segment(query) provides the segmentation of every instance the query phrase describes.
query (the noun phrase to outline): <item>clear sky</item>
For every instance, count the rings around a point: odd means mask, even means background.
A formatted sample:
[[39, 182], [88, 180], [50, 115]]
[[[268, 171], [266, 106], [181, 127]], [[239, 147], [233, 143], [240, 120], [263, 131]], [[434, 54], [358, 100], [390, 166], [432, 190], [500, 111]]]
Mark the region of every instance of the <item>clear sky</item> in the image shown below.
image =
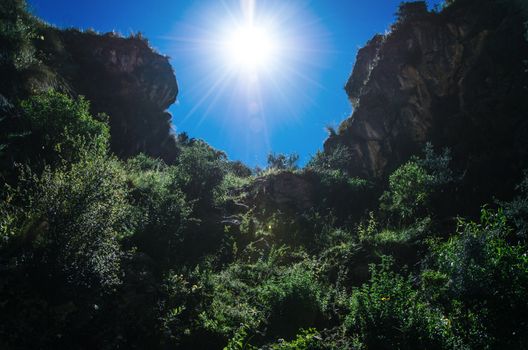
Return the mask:
[[[129, 0], [28, 0], [32, 11], [42, 19], [59, 27], [92, 28], [101, 32], [116, 31], [126, 35], [140, 31], [160, 53], [170, 55], [180, 89], [177, 103], [170, 107], [176, 132], [186, 132], [192, 137], [203, 139], [216, 148], [225, 151], [231, 160], [240, 160], [251, 166], [264, 166], [268, 152], [299, 153], [302, 165], [320, 148], [326, 137], [325, 125], [336, 126], [353, 112], [343, 88], [350, 73], [358, 50], [375, 34], [385, 32], [394, 19], [394, 14], [400, 1], [392, 0]], [[442, 1], [429, 0], [430, 7]]]

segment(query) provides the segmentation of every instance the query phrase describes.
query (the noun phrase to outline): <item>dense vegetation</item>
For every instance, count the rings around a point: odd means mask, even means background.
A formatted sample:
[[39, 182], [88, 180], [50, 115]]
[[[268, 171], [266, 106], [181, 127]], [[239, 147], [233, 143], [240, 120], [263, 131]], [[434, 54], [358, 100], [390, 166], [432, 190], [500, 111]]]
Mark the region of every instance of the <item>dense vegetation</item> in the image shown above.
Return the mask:
[[[480, 217], [463, 218], [450, 210], [453, 195], [463, 183], [464, 174], [452, 166], [449, 149], [439, 150], [427, 143], [422, 153], [404, 163], [385, 181], [375, 182], [350, 176], [346, 168], [349, 161], [346, 147], [316, 154], [304, 169], [296, 166], [297, 156], [269, 155], [269, 168], [255, 172], [202, 142], [178, 134], [179, 155], [172, 165], [142, 154], [121, 160], [109, 151], [110, 135], [107, 116], [90, 114], [90, 102], [34, 81], [30, 88], [24, 83], [39, 70], [39, 57], [31, 42], [39, 39], [40, 23], [26, 12], [23, 1], [9, 0], [0, 4], [2, 54], [0, 64], [2, 77], [0, 96], [0, 279], [0, 348], [5, 349], [309, 349], [525, 349], [528, 343], [528, 172], [517, 188], [517, 196], [483, 203]], [[289, 200], [279, 200], [260, 188], [282, 181], [302, 184]]]

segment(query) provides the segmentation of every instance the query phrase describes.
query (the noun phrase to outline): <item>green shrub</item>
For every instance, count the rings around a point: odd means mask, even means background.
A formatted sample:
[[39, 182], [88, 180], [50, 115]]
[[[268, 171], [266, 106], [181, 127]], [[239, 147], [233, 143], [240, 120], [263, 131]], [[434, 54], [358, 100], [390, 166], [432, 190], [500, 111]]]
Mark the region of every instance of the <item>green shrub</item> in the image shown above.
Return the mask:
[[187, 264], [219, 249], [223, 239], [224, 227], [220, 223], [220, 208], [226, 196], [225, 179], [228, 163], [224, 154], [213, 149], [202, 141], [188, 140], [182, 148], [176, 164], [168, 166], [159, 160], [152, 159], [144, 155], [140, 155], [131, 159], [127, 162], [130, 190], [130, 200], [134, 207], [133, 219], [137, 224], [137, 229], [130, 243], [156, 261], [163, 270], [175, 264]]
[[260, 301], [269, 310], [267, 334], [272, 337], [289, 338], [293, 337], [302, 328], [309, 328], [317, 325], [321, 318], [325, 307], [324, 302], [324, 291], [312, 272], [301, 265], [296, 265], [286, 271], [280, 275], [267, 281], [261, 288], [260, 297]]
[[35, 55], [35, 49], [31, 41], [37, 36], [33, 27], [34, 20], [27, 10], [25, 1], [21, 0], [5, 0], [0, 3], [0, 44], [2, 48], [0, 55], [0, 71], [2, 74], [2, 80], [0, 83], [0, 93], [7, 93], [6, 89], [11, 87], [7, 85], [15, 76], [16, 72], [27, 68], [36, 62]]
[[319, 169], [313, 172], [313, 168], [307, 171], [307, 175], [310, 176], [315, 184], [315, 200], [317, 211], [324, 215], [334, 215], [339, 222], [354, 222], [364, 215], [367, 210], [375, 203], [376, 196], [372, 184], [363, 179], [349, 176], [345, 171], [333, 169]]
[[208, 305], [200, 315], [200, 320], [203, 328], [226, 339], [233, 337], [239, 330], [240, 325], [244, 325], [244, 331], [252, 333], [260, 327], [265, 319], [265, 309], [258, 302], [259, 288], [263, 283], [279, 272], [279, 266], [275, 265], [277, 256], [273, 251], [267, 258], [262, 258], [253, 263], [245, 264], [241, 262], [231, 264], [225, 269], [217, 273], [207, 272], [203, 274], [201, 283], [204, 285], [205, 293], [209, 296]]
[[316, 326], [321, 319], [325, 306], [325, 291], [308, 265], [304, 263], [298, 264], [288, 267], [283, 266], [282, 259], [293, 259], [285, 249], [271, 250], [267, 257], [263, 257], [252, 263], [235, 263], [218, 273], [205, 273], [201, 283], [204, 287], [204, 293], [210, 297], [209, 302], [199, 317], [204, 328], [213, 334], [221, 335], [224, 340], [232, 339], [232, 343], [241, 339], [240, 331], [245, 333], [244, 339], [253, 338], [252, 344], [279, 338], [293, 338], [300, 329]]
[[167, 347], [173, 347], [184, 339], [183, 338], [191, 333], [192, 325], [189, 319], [197, 317], [197, 304], [196, 299], [201, 297], [201, 285], [193, 283], [183, 274], [179, 274], [171, 270], [164, 278], [160, 290], [160, 297], [155, 308], [159, 313], [157, 321], [159, 329], [158, 337], [164, 342]]
[[504, 214], [508, 220], [512, 224], [515, 229], [515, 233], [518, 239], [526, 243], [528, 242], [528, 172], [526, 172], [523, 180], [517, 188], [521, 195], [516, 196], [511, 202], [500, 203], [503, 209]]
[[129, 234], [128, 219], [129, 206], [126, 200], [127, 194], [124, 172], [117, 161], [101, 157], [81, 160], [69, 169], [63, 167], [53, 171], [46, 170], [38, 182], [37, 189], [31, 200], [31, 207], [27, 208], [31, 219], [46, 227], [41, 235], [34, 237], [35, 249], [42, 251], [46, 260], [58, 264], [70, 281], [83, 286], [111, 286], [119, 283], [120, 275], [119, 268], [120, 254], [119, 239]]
[[146, 171], [144, 172], [151, 171], [161, 171], [167, 169], [167, 165], [162, 160], [154, 158], [148, 156], [141, 152], [140, 154], [132, 158], [128, 159], [127, 164], [131, 171], [135, 172]]
[[342, 172], [347, 172], [352, 161], [351, 154], [350, 150], [345, 146], [340, 145], [329, 152], [322, 152], [318, 151], [309, 161], [306, 166], [306, 168], [311, 169], [317, 172], [322, 172], [330, 170], [338, 170]]
[[232, 338], [229, 341], [226, 347], [224, 347], [224, 350], [257, 350], [257, 348], [249, 343], [251, 339], [249, 335], [248, 330], [246, 326], [242, 325]]
[[283, 170], [294, 170], [298, 168], [297, 163], [299, 159], [299, 155], [294, 153], [289, 155], [272, 153], [268, 155], [267, 161], [268, 165], [268, 169]]
[[177, 163], [174, 169], [181, 188], [189, 200], [196, 200], [200, 210], [205, 211], [214, 206], [215, 189], [222, 183], [227, 167], [227, 158], [225, 154], [215, 150], [204, 142], [199, 140], [194, 140], [185, 147], [183, 147]]
[[384, 193], [381, 199], [382, 203], [381, 208], [390, 212], [397, 213], [403, 220], [408, 219], [416, 216], [428, 201], [430, 193], [429, 190], [429, 185], [432, 181], [432, 176], [427, 173], [426, 170], [414, 161], [410, 161], [399, 168], [389, 177], [389, 191]]
[[140, 251], [147, 254], [165, 268], [184, 260], [185, 256], [182, 245], [185, 240], [193, 205], [187, 202], [185, 194], [181, 191], [178, 176], [172, 168], [166, 166], [161, 162], [141, 155], [128, 161], [127, 165], [130, 190], [129, 195], [129, 201], [133, 205], [132, 216], [136, 229], [133, 237], [131, 237], [133, 244], [138, 247]]
[[371, 213], [369, 220], [360, 224], [358, 228], [358, 235], [361, 242], [377, 246], [395, 244], [414, 243], [427, 236], [431, 223], [431, 219], [427, 217], [423, 219], [420, 219], [411, 225], [400, 228], [383, 228], [382, 230]]
[[293, 340], [289, 341], [283, 341], [272, 345], [271, 348], [273, 350], [316, 350], [323, 349], [322, 343], [318, 333], [313, 327], [309, 329], [300, 331]]
[[238, 201], [244, 193], [242, 190], [244, 186], [250, 185], [253, 179], [252, 177], [243, 177], [239, 176], [232, 172], [227, 172], [224, 177], [222, 183], [216, 188], [215, 193], [215, 203], [218, 205], [226, 204], [225, 203], [230, 200]]
[[430, 185], [436, 188], [440, 188], [446, 185], [451, 184], [457, 180], [453, 171], [450, 167], [451, 159], [452, 161], [451, 153], [449, 148], [445, 148], [442, 153], [436, 154], [433, 146], [431, 143], [427, 143], [423, 151], [423, 158], [415, 158], [415, 161], [428, 172], [431, 177], [430, 181]]
[[27, 138], [28, 146], [26, 157], [39, 164], [47, 164], [55, 166], [62, 162], [75, 162], [81, 159], [85, 153], [89, 152], [96, 156], [104, 155], [107, 151], [109, 139], [109, 128], [106, 123], [95, 119], [90, 115], [88, 101], [81, 97], [75, 100], [63, 94], [50, 90], [45, 93], [33, 96], [21, 103], [24, 117], [28, 124], [31, 136]]
[[350, 313], [346, 320], [345, 324], [350, 335], [358, 337], [367, 349], [442, 349], [449, 348], [452, 340], [448, 321], [442, 314], [433, 308], [424, 300], [413, 286], [411, 277], [406, 278], [390, 271], [391, 261], [386, 257], [380, 266], [372, 266], [371, 271], [372, 275], [369, 283], [353, 291], [350, 303]]
[[505, 347], [509, 349], [523, 349], [528, 341], [528, 322], [525, 316], [528, 312], [528, 308], [525, 300], [528, 292], [528, 248], [524, 245], [511, 240], [512, 232], [502, 211], [495, 212], [483, 209], [481, 223], [461, 221], [459, 225], [458, 234], [436, 250], [438, 271], [447, 277], [447, 291], [439, 297], [444, 305], [448, 305], [453, 315], [453, 327], [473, 348], [490, 349]]
[[389, 189], [385, 191], [380, 200], [380, 208], [394, 216], [400, 224], [411, 223], [413, 218], [420, 217], [424, 217], [431, 213], [433, 198], [446, 189], [448, 185], [452, 185], [455, 180], [452, 170], [449, 167], [451, 158], [448, 148], [442, 154], [436, 155], [431, 145], [427, 144], [424, 150], [425, 157], [420, 159], [415, 157], [394, 171], [389, 178]]
[[[71, 340], [90, 327], [90, 323], [105, 310], [103, 306], [105, 298], [113, 293], [122, 283], [122, 272], [121, 263], [123, 255], [120, 245], [120, 239], [129, 234], [132, 228], [128, 226], [129, 207], [126, 201], [125, 175], [117, 160], [101, 158], [84, 159], [77, 163], [52, 170], [46, 169], [40, 177], [29, 175], [24, 176], [18, 187], [9, 191], [8, 197], [0, 207], [2, 214], [0, 225], [3, 243], [0, 249], [3, 276], [0, 285], [0, 298], [10, 302], [0, 304], [0, 338], [7, 348], [19, 347], [24, 348], [61, 348], [57, 344]], [[57, 338], [57, 334], [62, 334], [63, 338]]]

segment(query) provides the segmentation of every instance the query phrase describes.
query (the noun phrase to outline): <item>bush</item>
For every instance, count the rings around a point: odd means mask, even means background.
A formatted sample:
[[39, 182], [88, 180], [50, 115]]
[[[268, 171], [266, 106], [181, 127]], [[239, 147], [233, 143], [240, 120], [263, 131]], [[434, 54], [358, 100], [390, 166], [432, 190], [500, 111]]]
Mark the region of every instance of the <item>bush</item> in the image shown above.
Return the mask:
[[429, 186], [433, 179], [426, 171], [426, 170], [414, 161], [410, 161], [399, 168], [389, 177], [389, 191], [384, 193], [381, 199], [381, 208], [389, 212], [396, 213], [401, 219], [405, 220], [419, 215], [429, 198], [430, 193]]
[[[318, 332], [314, 328], [300, 331], [292, 341], [285, 341], [281, 338], [278, 342], [261, 347], [260, 349], [281, 350], [314, 350], [331, 349], [326, 347]], [[250, 344], [251, 338], [246, 327], [241, 327], [223, 350], [257, 350], [258, 348]]]
[[215, 189], [221, 184], [227, 168], [227, 158], [225, 154], [215, 150], [204, 142], [198, 140], [194, 140], [186, 146], [182, 148], [182, 152], [174, 169], [182, 190], [186, 195], [189, 200], [196, 200], [199, 212], [205, 214], [207, 210], [214, 206]]
[[165, 166], [162, 162], [141, 155], [129, 160], [127, 164], [130, 190], [129, 200], [133, 207], [132, 213], [136, 228], [132, 241], [140, 251], [147, 254], [153, 259], [158, 262], [160, 267], [166, 268], [185, 259], [185, 253], [182, 246], [185, 239], [192, 210], [192, 206], [187, 200], [178, 183], [179, 179], [173, 168]]
[[240, 325], [244, 325], [244, 332], [252, 334], [261, 327], [265, 319], [265, 309], [258, 302], [258, 290], [263, 283], [279, 272], [279, 268], [276, 264], [277, 252], [273, 252], [266, 258], [262, 258], [253, 263], [234, 263], [218, 273], [207, 272], [203, 274], [201, 283], [204, 287], [206, 293], [209, 297], [207, 306], [200, 315], [200, 320], [204, 329], [225, 339], [233, 338], [239, 330]]
[[352, 162], [351, 153], [349, 149], [345, 146], [340, 145], [329, 152], [321, 152], [319, 151], [311, 158], [305, 168], [311, 169], [318, 172], [322, 172], [330, 170], [338, 170], [347, 173], [349, 167]]
[[40, 347], [57, 348], [59, 344], [70, 341], [86, 330], [97, 315], [104, 311], [103, 306], [105, 297], [113, 293], [121, 284], [122, 279], [120, 238], [129, 234], [127, 195], [124, 172], [116, 161], [106, 158], [82, 159], [76, 164], [60, 167], [54, 170], [46, 169], [40, 177], [26, 175], [17, 189], [10, 190], [8, 197], [1, 206], [2, 216], [0, 223], [3, 244], [0, 248], [3, 276], [0, 285], [0, 299], [9, 301], [0, 305], [0, 338], [5, 347], [35, 348]]
[[525, 316], [528, 312], [528, 308], [525, 299], [528, 292], [528, 250], [526, 246], [510, 240], [513, 234], [502, 211], [495, 212], [483, 209], [481, 223], [461, 221], [459, 225], [458, 234], [436, 250], [438, 272], [447, 276], [447, 292], [441, 296], [442, 303], [450, 308], [453, 315], [453, 327], [473, 348], [490, 349], [505, 347], [509, 349], [522, 349], [528, 341], [528, 323]]
[[386, 257], [380, 266], [371, 266], [371, 279], [368, 283], [353, 291], [350, 303], [350, 313], [344, 323], [350, 335], [357, 338], [369, 349], [443, 349], [451, 347], [452, 338], [447, 319], [440, 313], [425, 302], [413, 285], [410, 277], [406, 278], [390, 271], [391, 261]]
[[246, 326], [242, 325], [232, 338], [229, 341], [227, 345], [223, 350], [257, 350], [257, 348], [249, 343], [251, 339], [248, 333], [248, 330]]
[[[131, 229], [128, 225], [128, 215], [130, 208], [126, 200], [127, 196], [124, 172], [117, 161], [101, 157], [81, 160], [69, 169], [63, 167], [54, 171], [46, 170], [38, 181], [36, 191], [31, 196], [28, 211], [33, 227], [44, 227], [41, 235], [33, 237], [34, 248], [42, 252], [44, 260], [60, 266], [60, 271], [64, 272], [69, 282], [86, 287], [111, 286], [119, 283], [120, 276], [119, 267], [120, 253], [119, 240], [130, 233]], [[31, 235], [39, 232], [26, 232]]]
[[294, 153], [289, 155], [272, 153], [268, 155], [267, 161], [268, 165], [267, 169], [284, 170], [294, 170], [298, 168], [297, 163], [299, 159], [299, 155]]
[[94, 156], [100, 156], [106, 154], [110, 135], [108, 125], [104, 122], [95, 119], [90, 115], [88, 102], [82, 96], [75, 100], [63, 94], [50, 90], [45, 93], [33, 96], [21, 103], [24, 117], [28, 124], [32, 136], [27, 138], [28, 144], [26, 157], [41, 165], [46, 164], [55, 166], [63, 162], [75, 162], [81, 159], [85, 153], [89, 152]]
[[0, 45], [3, 49], [0, 53], [0, 71], [4, 71], [12, 69], [20, 70], [26, 68], [35, 62], [35, 49], [31, 41], [37, 36], [33, 28], [33, 19], [26, 9], [26, 2], [22, 0], [4, 0], [0, 5]]
[[518, 239], [528, 244], [528, 172], [525, 172], [524, 180], [522, 182], [516, 189], [521, 193], [510, 202], [500, 203], [504, 210], [504, 214], [515, 229], [515, 233]]
[[432, 214], [431, 207], [436, 196], [443, 191], [456, 180], [449, 166], [451, 160], [450, 151], [446, 149], [443, 154], [437, 155], [434, 152], [432, 147], [429, 143], [424, 149], [425, 157], [421, 159], [415, 157], [400, 167], [389, 176], [389, 189], [384, 193], [380, 199], [380, 205], [381, 209], [389, 213], [401, 224], [407, 223], [411, 222], [413, 218], [426, 216]]
[[[293, 265], [289, 267], [283, 266], [282, 259], [293, 259], [285, 249], [273, 249], [267, 257], [263, 257], [252, 263], [234, 263], [219, 273], [205, 273], [201, 283], [204, 287], [204, 294], [210, 296], [210, 300], [200, 317], [203, 327], [213, 334], [219, 335], [226, 340], [231, 338], [232, 345], [243, 339], [252, 338], [251, 344], [257, 343], [261, 344], [265, 341], [294, 337], [300, 329], [316, 326], [321, 320], [322, 314], [325, 308], [325, 293], [322, 286], [318, 282], [310, 267], [303, 263]], [[244, 332], [244, 338], [238, 333]]]
[[17, 114], [15, 107], [6, 99], [0, 94], [0, 178], [4, 181], [8, 182], [13, 176], [14, 164], [14, 160], [20, 158], [19, 151], [16, 146], [29, 135], [29, 132], [21, 131], [15, 117]]
[[315, 203], [318, 203], [318, 210], [327, 215], [331, 213], [341, 222], [355, 222], [375, 203], [376, 197], [372, 184], [365, 180], [357, 177], [350, 176], [349, 171], [349, 167], [351, 163], [351, 154], [348, 148], [344, 146], [339, 146], [329, 152], [318, 152], [308, 163], [306, 167], [306, 173], [313, 176], [316, 184], [316, 198]]
[[324, 348], [320, 337], [318, 333], [315, 329], [311, 328], [309, 329], [300, 331], [293, 340], [289, 341], [283, 341], [272, 345], [271, 348], [273, 350], [316, 350]]
[[340, 170], [326, 170], [315, 173], [317, 179], [316, 196], [317, 209], [322, 213], [329, 214], [330, 212], [342, 221], [354, 222], [364, 215], [367, 210], [375, 203], [376, 196], [372, 184], [363, 179], [355, 177], [350, 177], [347, 173]]
[[324, 292], [321, 285], [317, 281], [313, 273], [301, 265], [297, 265], [285, 271], [283, 274], [269, 280], [262, 286], [260, 294], [260, 301], [269, 310], [267, 334], [271, 337], [289, 338], [294, 337], [301, 328], [307, 328], [315, 326], [320, 322], [324, 308]]

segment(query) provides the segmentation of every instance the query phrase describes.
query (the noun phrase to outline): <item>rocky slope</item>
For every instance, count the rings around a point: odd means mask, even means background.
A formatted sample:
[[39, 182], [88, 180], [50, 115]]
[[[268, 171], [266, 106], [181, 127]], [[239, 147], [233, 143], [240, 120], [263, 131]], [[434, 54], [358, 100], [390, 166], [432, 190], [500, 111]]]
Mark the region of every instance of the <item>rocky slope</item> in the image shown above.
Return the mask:
[[143, 152], [154, 157], [159, 157], [170, 163], [177, 157], [178, 148], [171, 132], [171, 115], [165, 110], [176, 100], [178, 85], [172, 68], [167, 57], [156, 53], [142, 37], [122, 38], [111, 33], [100, 35], [90, 32], [82, 32], [75, 30], [61, 30], [45, 27], [40, 34], [42, 39], [38, 44], [42, 62], [54, 73], [50, 83], [74, 94], [83, 95], [90, 101], [94, 114], [103, 112], [109, 115], [111, 130], [111, 149], [119, 156], [125, 158]]
[[439, 13], [428, 12], [423, 2], [401, 7], [399, 20], [388, 35], [376, 35], [358, 53], [355, 66], [345, 89], [354, 107], [354, 113], [339, 126], [339, 131], [325, 141], [325, 150], [327, 154], [339, 146], [346, 146], [352, 154], [351, 173], [372, 178], [383, 178], [412, 155], [420, 152], [426, 142], [431, 142], [438, 147], [450, 146], [457, 165], [467, 180], [477, 183], [473, 191], [486, 195], [486, 183], [511, 188], [512, 179], [526, 163], [528, 131], [526, 116], [528, 111], [526, 86], [528, 82], [524, 60], [528, 57], [528, 46], [524, 37], [523, 16], [520, 5], [514, 10], [491, 0], [481, 1], [459, 0]]

